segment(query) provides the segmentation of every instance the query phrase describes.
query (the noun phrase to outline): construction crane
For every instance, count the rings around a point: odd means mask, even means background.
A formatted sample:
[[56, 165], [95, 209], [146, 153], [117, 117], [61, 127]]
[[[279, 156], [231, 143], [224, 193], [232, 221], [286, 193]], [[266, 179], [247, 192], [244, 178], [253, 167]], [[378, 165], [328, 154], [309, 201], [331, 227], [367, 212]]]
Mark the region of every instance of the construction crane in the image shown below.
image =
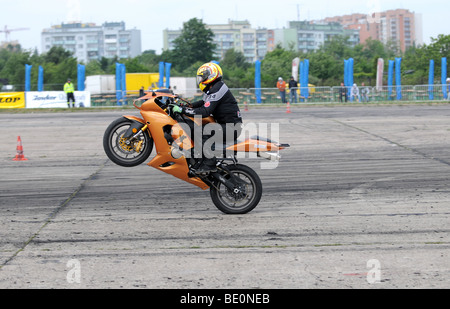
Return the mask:
[[9, 38], [10, 32], [15, 31], [29, 30], [29, 28], [20, 28], [12, 29], [8, 29], [6, 25], [5, 24], [4, 30], [0, 30], [0, 33], [5, 33], [5, 36], [6, 42], [9, 42]]

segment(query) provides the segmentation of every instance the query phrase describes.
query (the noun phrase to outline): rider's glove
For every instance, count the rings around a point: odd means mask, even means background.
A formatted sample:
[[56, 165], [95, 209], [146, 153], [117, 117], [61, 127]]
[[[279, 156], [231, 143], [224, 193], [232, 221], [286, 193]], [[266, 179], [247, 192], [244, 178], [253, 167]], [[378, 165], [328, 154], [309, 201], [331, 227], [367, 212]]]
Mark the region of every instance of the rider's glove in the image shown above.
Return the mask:
[[184, 109], [182, 107], [175, 105], [176, 106], [173, 106], [172, 110], [175, 114], [176, 113], [182, 114], [184, 111]]

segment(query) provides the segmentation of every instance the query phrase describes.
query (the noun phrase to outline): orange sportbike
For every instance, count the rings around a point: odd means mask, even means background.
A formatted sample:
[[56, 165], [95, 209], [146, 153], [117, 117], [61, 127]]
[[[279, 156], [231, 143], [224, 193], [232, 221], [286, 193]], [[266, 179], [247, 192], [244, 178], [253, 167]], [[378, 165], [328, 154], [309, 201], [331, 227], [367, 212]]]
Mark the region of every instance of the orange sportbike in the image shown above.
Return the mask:
[[124, 167], [133, 167], [144, 163], [150, 156], [155, 146], [156, 154], [150, 161], [148, 165], [205, 190], [209, 189], [212, 201], [219, 210], [227, 214], [242, 214], [250, 212], [258, 205], [262, 195], [262, 183], [257, 173], [247, 165], [238, 164], [237, 155], [240, 152], [254, 153], [259, 157], [274, 161], [279, 160], [279, 151], [290, 146], [286, 144], [281, 144], [265, 138], [251, 137], [242, 142], [237, 142], [230, 145], [215, 145], [215, 149], [222, 153], [222, 156], [216, 156], [216, 171], [203, 174], [196, 174], [193, 168], [201, 160], [193, 155], [195, 142], [183, 124], [190, 121], [201, 127], [215, 122], [213, 118], [194, 119], [182, 114], [173, 112], [173, 106], [184, 106], [187, 102], [175, 95], [162, 92], [152, 92], [134, 102], [133, 105], [140, 110], [141, 118], [133, 116], [124, 116], [112, 122], [106, 130], [103, 141], [104, 151], [112, 162]]

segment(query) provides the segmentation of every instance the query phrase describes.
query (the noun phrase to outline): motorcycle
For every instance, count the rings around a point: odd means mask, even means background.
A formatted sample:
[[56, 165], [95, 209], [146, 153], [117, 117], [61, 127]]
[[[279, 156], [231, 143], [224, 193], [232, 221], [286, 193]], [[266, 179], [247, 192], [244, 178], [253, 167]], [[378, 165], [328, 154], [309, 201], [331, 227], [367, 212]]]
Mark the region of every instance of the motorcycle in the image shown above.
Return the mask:
[[109, 159], [117, 165], [125, 167], [132, 167], [137, 166], [145, 162], [151, 154], [154, 146], [156, 147], [156, 156], [147, 164], [152, 167], [196, 186], [204, 190], [209, 189], [211, 198], [215, 206], [225, 214], [244, 214], [249, 212], [257, 206], [261, 198], [263, 189], [261, 181], [257, 173], [248, 166], [239, 164], [236, 156], [238, 152], [249, 152], [256, 153], [258, 157], [262, 157], [269, 160], [280, 160], [279, 151], [288, 147], [288, 144], [283, 144], [255, 136], [248, 139], [243, 142], [238, 142], [233, 145], [222, 145], [228, 155], [216, 158], [217, 171], [199, 175], [194, 172], [193, 167], [198, 163], [198, 159], [191, 155], [194, 145], [193, 141], [182, 125], [189, 121], [193, 121], [200, 126], [215, 122], [212, 117], [204, 118], [200, 120], [176, 113], [172, 110], [174, 106], [190, 106], [188, 102], [172, 94], [161, 92], [151, 92], [133, 102], [133, 106], [139, 110], [142, 118], [131, 116], [124, 116], [112, 122], [105, 131], [103, 142], [104, 150]]

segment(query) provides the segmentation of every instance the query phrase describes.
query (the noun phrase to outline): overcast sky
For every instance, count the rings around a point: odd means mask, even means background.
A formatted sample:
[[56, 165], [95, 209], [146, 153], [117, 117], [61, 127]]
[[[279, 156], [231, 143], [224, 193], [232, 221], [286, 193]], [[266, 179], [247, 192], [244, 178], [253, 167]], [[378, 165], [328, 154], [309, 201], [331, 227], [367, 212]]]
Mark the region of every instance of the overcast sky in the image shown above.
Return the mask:
[[[416, 13], [421, 13], [423, 21], [423, 39], [426, 44], [430, 44], [430, 37], [435, 37], [439, 34], [450, 34], [450, 5], [448, 0], [365, 0], [314, 0], [310, 1], [298, 0], [234, 0], [212, 1], [184, 0], [29, 0], [0, 0], [2, 15], [0, 26], [1, 31], [6, 26], [10, 29], [29, 28], [29, 30], [15, 31], [11, 32], [10, 39], [19, 41], [23, 48], [28, 49], [41, 48], [40, 36], [43, 29], [65, 22], [78, 21], [85, 23], [92, 22], [100, 25], [105, 22], [114, 22], [125, 21], [127, 29], [137, 28], [141, 30], [143, 50], [154, 49], [160, 55], [163, 45], [163, 39], [162, 30], [167, 29], [175, 30], [182, 28], [183, 23], [194, 17], [202, 19], [207, 24], [224, 24], [230, 20], [248, 20], [254, 28], [267, 28], [272, 29], [286, 27], [288, 21], [295, 20], [315, 20], [333, 16], [357, 13], [367, 14], [390, 9], [404, 8]], [[0, 33], [0, 41], [5, 41], [4, 33]]]

